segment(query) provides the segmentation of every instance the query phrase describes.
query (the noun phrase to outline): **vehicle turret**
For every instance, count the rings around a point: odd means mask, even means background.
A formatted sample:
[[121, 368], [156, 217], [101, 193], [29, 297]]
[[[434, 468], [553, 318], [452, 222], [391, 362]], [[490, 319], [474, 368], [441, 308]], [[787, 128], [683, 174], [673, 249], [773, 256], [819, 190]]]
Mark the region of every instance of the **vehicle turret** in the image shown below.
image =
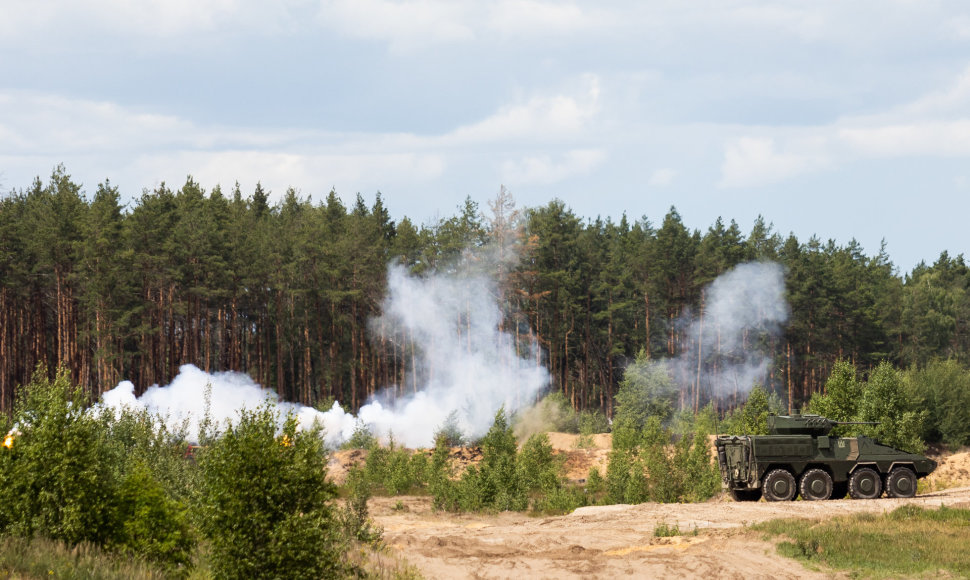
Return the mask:
[[795, 414], [790, 416], [782, 415], [769, 415], [767, 419], [769, 434], [774, 435], [800, 435], [823, 436], [829, 435], [834, 427], [841, 425], [875, 425], [880, 424], [875, 422], [847, 422], [837, 421], [813, 414]]

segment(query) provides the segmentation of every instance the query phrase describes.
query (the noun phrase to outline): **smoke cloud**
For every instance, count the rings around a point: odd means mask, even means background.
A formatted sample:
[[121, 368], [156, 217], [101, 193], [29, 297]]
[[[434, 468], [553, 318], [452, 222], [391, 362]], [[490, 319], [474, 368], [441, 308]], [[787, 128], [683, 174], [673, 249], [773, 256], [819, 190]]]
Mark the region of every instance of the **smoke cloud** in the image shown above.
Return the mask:
[[[450, 413], [456, 412], [459, 426], [466, 436], [477, 437], [488, 431], [496, 412], [503, 406], [509, 414], [534, 403], [538, 394], [549, 385], [549, 373], [537, 361], [534, 341], [517, 344], [513, 336], [501, 329], [503, 315], [497, 301], [497, 284], [491, 277], [462, 270], [425, 277], [410, 276], [401, 265], [389, 269], [388, 292], [383, 305], [383, 315], [372, 322], [371, 331], [393, 344], [406, 340], [415, 347], [413, 359], [408, 361], [407, 384], [390, 385], [353, 415], [336, 403], [326, 413], [297, 404], [277, 402], [283, 412], [293, 412], [307, 428], [315, 421], [322, 423], [328, 444], [334, 447], [349, 438], [360, 423], [367, 426], [374, 434], [384, 437], [393, 434], [395, 440], [411, 447], [431, 446], [435, 429], [443, 424]], [[190, 434], [198, 433], [199, 422], [206, 409], [205, 390], [211, 389], [209, 413], [212, 420], [222, 426], [236, 418], [240, 408], [255, 408], [267, 400], [276, 401], [276, 393], [260, 387], [247, 375], [235, 372], [207, 373], [187, 364], [169, 386], [152, 386], [139, 399], [134, 396], [134, 385], [127, 380], [102, 396], [107, 407], [145, 409], [175, 424], [188, 420]]]
[[687, 341], [679, 357], [666, 361], [672, 377], [681, 384], [693, 384], [703, 401], [735, 395], [744, 396], [757, 384], [767, 385], [771, 343], [780, 337], [790, 312], [785, 296], [784, 269], [780, 264], [768, 262], [743, 263], [718, 277], [704, 290], [701, 314], [687, 313], [681, 320]]

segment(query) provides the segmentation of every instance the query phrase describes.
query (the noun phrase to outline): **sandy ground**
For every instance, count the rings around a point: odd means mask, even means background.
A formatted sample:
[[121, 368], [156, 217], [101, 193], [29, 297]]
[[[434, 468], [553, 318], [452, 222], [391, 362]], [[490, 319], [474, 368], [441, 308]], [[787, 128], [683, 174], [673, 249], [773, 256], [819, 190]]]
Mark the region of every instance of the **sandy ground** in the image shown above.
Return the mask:
[[[773, 544], [740, 532], [746, 524], [784, 517], [824, 518], [863, 511], [885, 512], [907, 503], [936, 507], [943, 505], [970, 507], [970, 486], [933, 492], [912, 499], [846, 500], [819, 502], [743, 503], [721, 500], [698, 504], [653, 504], [583, 507], [566, 516], [537, 518], [511, 512], [491, 516], [432, 513], [428, 497], [375, 498], [371, 506], [372, 516], [384, 529], [385, 542], [429, 578], [548, 578], [564, 579], [628, 577], [653, 578], [828, 578], [834, 575], [812, 571], [776, 554]], [[682, 536], [654, 538], [655, 527], [661, 523], [680, 529]]]
[[[371, 516], [384, 530], [384, 541], [429, 579], [489, 578], [515, 578], [586, 579], [622, 577], [653, 578], [828, 578], [845, 576], [805, 569], [798, 563], [777, 555], [774, 545], [742, 530], [748, 524], [783, 517], [825, 518], [864, 511], [888, 512], [903, 504], [970, 507], [970, 453], [964, 452], [934, 458], [941, 464], [922, 486], [928, 489], [909, 501], [898, 499], [735, 503], [725, 495], [701, 504], [646, 504], [585, 507], [565, 516], [537, 518], [518, 513], [490, 515], [435, 513], [428, 497], [373, 498], [370, 504]], [[555, 449], [566, 456], [567, 477], [577, 481], [584, 480], [592, 465], [604, 469], [610, 441], [603, 435], [587, 448], [576, 448], [577, 436], [552, 433], [549, 437]], [[653, 537], [659, 524], [680, 529], [680, 535], [664, 538]], [[455, 451], [456, 460], [476, 461], [476, 453]]]

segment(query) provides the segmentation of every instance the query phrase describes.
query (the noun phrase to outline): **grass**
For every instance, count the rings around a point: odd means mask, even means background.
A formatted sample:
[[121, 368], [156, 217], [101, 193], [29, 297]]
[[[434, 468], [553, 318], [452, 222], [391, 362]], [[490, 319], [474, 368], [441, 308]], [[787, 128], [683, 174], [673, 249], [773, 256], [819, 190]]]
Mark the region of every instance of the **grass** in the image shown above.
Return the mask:
[[0, 538], [0, 579], [69, 578], [81, 580], [92, 579], [119, 580], [172, 578], [171, 574], [138, 561], [105, 552], [90, 544], [82, 544], [72, 548], [60, 542], [37, 538], [30, 540], [11, 537]]
[[[158, 580], [176, 578], [184, 578], [188, 580], [209, 580], [213, 575], [204, 562], [184, 574], [155, 568], [141, 561], [101, 550], [89, 544], [82, 544], [72, 548], [63, 543], [42, 538], [26, 539], [4, 536], [0, 541], [0, 580], [32, 580], [49, 578], [79, 580]], [[360, 578], [378, 580], [420, 580], [422, 576], [416, 567], [410, 564], [393, 550], [383, 545], [371, 546], [355, 542], [344, 557], [359, 567]]]
[[865, 513], [823, 520], [788, 519], [776, 520], [754, 525], [751, 529], [761, 532], [770, 537], [781, 537], [785, 539], [776, 546], [780, 554], [808, 563], [848, 571], [855, 576], [868, 577], [880, 577], [908, 575], [940, 575], [946, 573], [960, 577], [970, 577], [970, 552], [966, 548], [970, 543], [970, 510], [953, 508], [926, 509], [909, 504], [886, 514]]

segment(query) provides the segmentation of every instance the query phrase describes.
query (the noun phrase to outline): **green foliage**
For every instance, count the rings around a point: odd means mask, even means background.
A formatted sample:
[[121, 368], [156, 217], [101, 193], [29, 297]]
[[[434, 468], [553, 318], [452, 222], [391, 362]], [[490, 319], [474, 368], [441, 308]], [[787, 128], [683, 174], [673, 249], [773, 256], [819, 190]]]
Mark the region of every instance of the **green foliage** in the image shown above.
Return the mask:
[[370, 449], [379, 447], [378, 441], [376, 437], [372, 432], [369, 426], [358, 420], [351, 436], [348, 440], [341, 445], [341, 449]]
[[927, 413], [921, 435], [927, 442], [943, 442], [954, 448], [970, 445], [970, 372], [953, 359], [932, 361], [923, 369], [913, 368], [903, 373], [903, 384], [907, 396], [913, 403], [915, 408], [924, 409]]
[[325, 479], [326, 471], [325, 451], [318, 431], [296, 431], [296, 418], [288, 417], [281, 433], [277, 432], [278, 412], [269, 405], [253, 411], [241, 411], [239, 419], [202, 453], [199, 461], [202, 493], [198, 512], [200, 529], [210, 543], [213, 570], [218, 578], [255, 577], [316, 577], [331, 576], [342, 571], [341, 553], [343, 546], [333, 508], [328, 503], [335, 495], [335, 487]]
[[[433, 224], [419, 227], [406, 217], [395, 223], [385, 200], [378, 194], [369, 207], [359, 195], [345, 203], [334, 191], [314, 202], [291, 189], [277, 196], [259, 186], [252, 192], [206, 190], [191, 177], [175, 190], [162, 184], [122, 207], [123, 193], [106, 181], [88, 197], [61, 165], [48, 176], [0, 198], [0, 289], [6, 328], [22, 330], [8, 340], [11, 350], [0, 361], [0, 385], [26, 384], [35, 361], [69, 360], [84, 373], [74, 378], [91, 394], [130, 376], [142, 385], [169, 383], [172, 368], [209, 359], [234, 368], [246, 360], [260, 362], [257, 380], [289, 400], [323, 408], [365, 400], [373, 385], [392, 375], [417, 352], [413, 337], [398, 335], [379, 344], [366, 337], [365, 326], [381, 309], [389, 263], [397, 261], [419, 275], [447, 269], [464, 256], [501, 282], [497, 292], [504, 316], [499, 327], [515, 330], [515, 348], [524, 353], [533, 336], [541, 336], [552, 372], [569, 390], [569, 408], [558, 430], [581, 431], [569, 414], [610, 411], [624, 365], [642, 352], [641, 361], [675, 357], [694, 347], [684, 334], [682, 314], [701, 311], [705, 285], [745, 260], [775, 260], [783, 265], [791, 318], [784, 341], [750, 344], [775, 361], [768, 392], [790, 384], [793, 409], [803, 407], [841, 356], [868, 370], [884, 359], [920, 369], [937, 359], [970, 365], [970, 270], [964, 257], [943, 252], [933, 264], [922, 263], [901, 277], [883, 247], [868, 255], [858, 243], [783, 238], [759, 215], [746, 237], [735, 221], [719, 218], [707, 228], [690, 230], [673, 206], [664, 216], [586, 220], [559, 200], [522, 212], [503, 190], [493, 206], [494, 218], [486, 219], [471, 199]], [[671, 413], [670, 399], [662, 389], [649, 395], [648, 415]], [[473, 252], [486, 248], [520, 260], [491, 260]], [[3, 392], [5, 409], [14, 402], [13, 388]], [[689, 382], [679, 381], [676, 399], [687, 393]], [[222, 320], [221, 332], [208, 332], [212, 320]], [[698, 370], [715, 371], [715, 356]]]
[[630, 421], [630, 426], [635, 429], [642, 428], [650, 417], [657, 417], [662, 423], [672, 415], [678, 391], [663, 363], [652, 362], [646, 358], [645, 352], [641, 352], [634, 363], [627, 367], [616, 395], [615, 421], [620, 418]]
[[601, 433], [607, 433], [611, 430], [609, 420], [605, 413], [598, 409], [592, 410], [587, 409], [580, 412], [578, 417], [579, 433], [583, 435], [589, 435]]
[[446, 445], [453, 447], [462, 446], [465, 442], [465, 437], [460, 427], [457, 410], [453, 410], [448, 415], [443, 423], [435, 431], [433, 435], [434, 441], [438, 441], [439, 439], [443, 439]]
[[767, 417], [773, 411], [770, 407], [768, 394], [761, 385], [755, 385], [749, 394], [745, 404], [739, 409], [726, 418], [723, 428], [726, 433], [734, 435], [763, 435], [768, 433]]
[[500, 511], [523, 511], [528, 505], [526, 490], [518, 476], [517, 463], [517, 443], [503, 406], [496, 414], [492, 426], [480, 442], [482, 450], [482, 460], [478, 467], [468, 469], [462, 478], [462, 484], [468, 492], [466, 503], [467, 509], [492, 509]]
[[[812, 398], [809, 407], [810, 411], [837, 421], [854, 421], [858, 416], [863, 397], [865, 384], [858, 380], [855, 366], [845, 360], [839, 360], [834, 366], [830, 375], [825, 384], [825, 394], [816, 393]], [[846, 429], [839, 427], [837, 433], [844, 433]]]
[[[296, 419], [290, 415], [279, 428], [279, 415], [272, 405], [241, 413], [239, 422], [220, 434], [209, 433], [206, 446], [196, 450], [197, 461], [185, 459], [184, 428], [171, 433], [160, 420], [143, 412], [123, 411], [117, 414], [88, 405], [88, 399], [62, 368], [51, 381], [42, 366], [22, 391], [12, 418], [16, 423], [12, 446], [0, 448], [0, 485], [4, 490], [4, 501], [0, 503], [0, 557], [9, 571], [23, 570], [26, 575], [38, 565], [33, 550], [36, 545], [51, 546], [45, 565], [62, 577], [77, 577], [62, 570], [102, 570], [89, 577], [186, 577], [200, 561], [216, 578], [255, 577], [322, 577], [354, 572], [343, 559], [349, 541], [377, 541], [381, 532], [370, 526], [365, 507], [370, 487], [351, 489], [347, 513], [336, 514], [330, 503], [336, 490], [326, 479], [326, 457], [320, 431], [296, 431]], [[109, 552], [132, 562], [128, 566], [117, 566]], [[60, 542], [70, 548], [70, 558], [61, 558]], [[427, 473], [426, 462], [414, 464]], [[11, 424], [4, 415], [1, 428]], [[31, 541], [14, 541], [19, 536]]]
[[348, 491], [348, 496], [346, 504], [340, 515], [341, 521], [346, 535], [360, 542], [367, 543], [374, 543], [381, 537], [381, 530], [375, 528], [370, 520], [367, 503], [371, 496], [371, 485], [365, 472], [356, 466], [349, 471], [345, 487]]
[[928, 413], [926, 409], [918, 410], [918, 401], [904, 388], [902, 374], [887, 362], [880, 363], [864, 383], [857, 380], [854, 366], [844, 360], [835, 366], [827, 385], [827, 394], [814, 396], [811, 403], [811, 411], [836, 420], [845, 421], [878, 422], [876, 426], [838, 426], [834, 432], [843, 435], [860, 432], [873, 437], [887, 445], [913, 452], [922, 452], [924, 445], [921, 435]]
[[444, 437], [439, 437], [436, 441], [429, 468], [428, 482], [428, 490], [432, 497], [432, 503], [435, 510], [456, 511], [461, 509], [459, 498], [460, 492], [459, 485], [452, 478], [454, 470], [449, 460], [450, 447]]
[[115, 539], [119, 533], [118, 506], [119, 469], [107, 439], [106, 416], [86, 412], [88, 401], [84, 393], [72, 385], [67, 370], [59, 369], [53, 381], [49, 381], [45, 367], [38, 367], [31, 383], [21, 390], [14, 413], [14, 419], [20, 434], [15, 438], [12, 449], [0, 449], [0, 486], [4, 491], [4, 501], [0, 503], [0, 528], [9, 533], [26, 537], [38, 535], [72, 544], [88, 542], [101, 546]]
[[435, 509], [454, 511], [522, 511], [529, 508], [540, 513], [565, 513], [588, 502], [587, 492], [580, 487], [568, 485], [561, 479], [562, 461], [554, 455], [547, 433], [532, 434], [519, 452], [504, 409], [499, 409], [489, 431], [481, 440], [482, 460], [478, 465], [469, 466], [458, 480], [454, 479], [445, 438], [439, 437], [428, 468], [428, 489], [432, 496]]
[[413, 453], [407, 449], [399, 446], [395, 443], [392, 436], [388, 447], [377, 445], [370, 448], [361, 475], [368, 486], [377, 493], [393, 495], [422, 491], [428, 484], [429, 478], [429, 464], [428, 457], [421, 452]]
[[596, 504], [606, 489], [606, 482], [599, 469], [595, 466], [591, 466], [588, 473], [586, 483], [586, 491], [593, 499]]
[[195, 545], [186, 512], [187, 505], [170, 497], [144, 461], [137, 461], [128, 471], [121, 483], [118, 495], [118, 516], [121, 527], [116, 543], [121, 551], [154, 562], [169, 569], [170, 573], [187, 570], [191, 564], [192, 551]]
[[670, 525], [665, 522], [660, 522], [655, 526], [653, 534], [654, 537], [671, 537], [680, 536], [681, 534], [678, 524]]
[[879, 422], [878, 425], [866, 428], [867, 433], [885, 444], [905, 450], [918, 453], [923, 451], [925, 445], [920, 437], [927, 410], [916, 410], [915, 403], [908, 396], [902, 385], [901, 373], [887, 362], [883, 362], [872, 372], [866, 385], [858, 416], [861, 421]]
[[647, 501], [668, 502], [689, 501], [702, 501], [711, 497], [720, 489], [720, 481], [716, 466], [712, 463], [708, 433], [701, 431], [691, 432], [675, 437], [671, 431], [661, 426], [659, 417], [652, 417], [643, 430], [634, 437], [625, 435], [633, 444], [623, 447], [614, 447], [608, 458], [606, 481], [606, 500], [612, 503], [641, 503]]
[[562, 462], [556, 459], [553, 454], [552, 446], [546, 433], [533, 434], [523, 446], [517, 457], [517, 472], [519, 484], [527, 492], [549, 492], [555, 490], [559, 487], [559, 474], [561, 470]]

